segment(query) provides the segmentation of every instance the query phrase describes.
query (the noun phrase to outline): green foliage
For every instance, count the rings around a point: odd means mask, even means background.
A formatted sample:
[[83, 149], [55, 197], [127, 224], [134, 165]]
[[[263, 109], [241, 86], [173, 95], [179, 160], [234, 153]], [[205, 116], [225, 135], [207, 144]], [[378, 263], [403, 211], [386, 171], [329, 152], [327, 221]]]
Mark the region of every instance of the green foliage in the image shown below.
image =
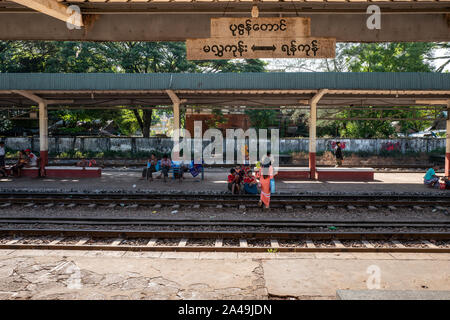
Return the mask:
[[245, 112], [249, 117], [251, 124], [252, 127], [256, 129], [266, 129], [272, 126], [277, 126], [278, 128], [278, 123], [277, 116], [279, 112], [278, 110], [246, 110]]
[[49, 156], [53, 158], [64, 159], [95, 159], [93, 158], [100, 159], [144, 159], [149, 157], [151, 153], [154, 153], [156, 157], [160, 158], [163, 156], [163, 152], [157, 151], [159, 150], [154, 150], [150, 152], [130, 152], [116, 151], [94, 152], [88, 151], [84, 152], [73, 150], [72, 151], [56, 153], [50, 153]]
[[206, 122], [207, 127], [210, 128], [216, 128], [220, 125], [225, 123], [228, 121], [225, 117], [220, 109], [213, 109], [212, 112], [212, 118], [207, 121]]
[[411, 43], [380, 43], [358, 44], [344, 50], [350, 71], [355, 72], [429, 72], [433, 71], [433, 66], [425, 58], [430, 57], [432, 49], [436, 46], [434, 43], [419, 42]]
[[[368, 44], [356, 44], [344, 46], [339, 56], [346, 62], [349, 71], [356, 72], [433, 72], [434, 68], [430, 61], [432, 50], [438, 45], [433, 43], [370, 43]], [[318, 133], [322, 136], [336, 136], [350, 138], [382, 138], [393, 137], [397, 135], [397, 131], [404, 134], [423, 130], [431, 125], [431, 121], [407, 120], [398, 122], [397, 129], [393, 126], [392, 121], [386, 120], [351, 120], [347, 121], [322, 122], [323, 126], [318, 128]], [[337, 118], [422, 118], [430, 116], [433, 111], [416, 110], [412, 111], [399, 110], [385, 110], [381, 111], [367, 106], [365, 110], [346, 110], [333, 114]]]
[[[75, 73], [90, 72], [140, 73], [181, 72], [262, 72], [266, 63], [259, 60], [241, 60], [187, 61], [186, 56], [185, 42], [80, 42], [24, 41], [0, 41], [0, 72], [71, 72]], [[70, 110], [49, 112], [50, 119], [57, 121], [61, 119], [68, 121], [68, 127], [74, 127], [78, 121], [88, 121], [100, 118], [103, 122], [114, 119], [119, 127], [119, 133], [129, 135], [134, 134], [139, 128], [145, 138], [150, 135], [150, 125], [158, 120], [156, 110], [142, 109], [132, 111], [118, 110], [110, 111], [86, 110], [78, 111]], [[67, 133], [74, 130], [67, 129]]]

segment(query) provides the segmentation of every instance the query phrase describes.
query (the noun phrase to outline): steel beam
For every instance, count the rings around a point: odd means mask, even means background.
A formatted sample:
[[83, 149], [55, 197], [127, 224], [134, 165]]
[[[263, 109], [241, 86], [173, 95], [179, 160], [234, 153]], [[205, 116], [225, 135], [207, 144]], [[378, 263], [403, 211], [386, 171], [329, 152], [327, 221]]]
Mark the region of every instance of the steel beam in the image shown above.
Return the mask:
[[[162, 14], [158, 15], [136, 14], [109, 14], [99, 15], [97, 20], [87, 28], [69, 30], [64, 22], [39, 13], [4, 13], [0, 13], [0, 40], [52, 40], [75, 41], [184, 41], [188, 38], [208, 38], [210, 34], [210, 18], [220, 16], [217, 14]], [[331, 13], [322, 15], [313, 15], [311, 23], [311, 34], [317, 37], [331, 37], [336, 38], [338, 42], [386, 42], [393, 41], [397, 42], [418, 41], [432, 42], [445, 41], [450, 41], [450, 26], [448, 13], [434, 14], [389, 14], [381, 16], [381, 30], [369, 30], [366, 25], [367, 14], [335, 14]]]

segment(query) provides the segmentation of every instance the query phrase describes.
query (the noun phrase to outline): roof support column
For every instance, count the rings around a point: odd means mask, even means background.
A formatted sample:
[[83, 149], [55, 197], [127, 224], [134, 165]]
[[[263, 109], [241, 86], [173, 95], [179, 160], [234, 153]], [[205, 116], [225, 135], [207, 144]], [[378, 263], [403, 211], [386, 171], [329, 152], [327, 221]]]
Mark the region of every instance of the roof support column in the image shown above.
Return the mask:
[[45, 166], [48, 165], [48, 110], [46, 101], [40, 101], [39, 104], [39, 125], [40, 147], [40, 164], [41, 176], [45, 176]]
[[[166, 92], [172, 101], [173, 105], [173, 137], [174, 145], [179, 144], [180, 132], [180, 106], [181, 104], [186, 102], [186, 100], [180, 100], [173, 90], [166, 90]], [[180, 160], [179, 153], [175, 151], [172, 155], [172, 156], [176, 161]]]
[[317, 104], [319, 101], [328, 90], [326, 89], [320, 89], [314, 96], [310, 101], [310, 107], [309, 130], [309, 159], [310, 179], [316, 180], [316, 143], [317, 109]]
[[45, 168], [48, 163], [48, 104], [56, 104], [73, 103], [73, 100], [47, 100], [40, 97], [29, 91], [17, 90], [13, 90], [13, 92], [29, 99], [34, 102], [38, 103], [39, 107], [39, 117], [40, 149], [40, 173], [42, 177], [45, 176]]
[[447, 100], [447, 112], [446, 131], [446, 142], [445, 161], [445, 176], [450, 177], [450, 100]]

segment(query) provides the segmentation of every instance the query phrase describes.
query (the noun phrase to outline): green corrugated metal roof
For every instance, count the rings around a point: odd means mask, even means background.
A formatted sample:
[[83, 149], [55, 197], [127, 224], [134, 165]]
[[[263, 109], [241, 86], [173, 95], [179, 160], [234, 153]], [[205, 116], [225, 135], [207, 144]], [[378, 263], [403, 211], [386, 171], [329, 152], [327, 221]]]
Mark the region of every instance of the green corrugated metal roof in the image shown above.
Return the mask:
[[46, 73], [0, 73], [0, 90], [162, 90], [166, 89], [181, 90], [191, 90], [252, 89], [256, 90], [275, 89], [330, 89], [391, 90], [450, 90], [450, 73], [327, 73], [319, 72], [317, 73], [190, 73], [179, 73], [125, 74], [103, 73], [58, 74]]

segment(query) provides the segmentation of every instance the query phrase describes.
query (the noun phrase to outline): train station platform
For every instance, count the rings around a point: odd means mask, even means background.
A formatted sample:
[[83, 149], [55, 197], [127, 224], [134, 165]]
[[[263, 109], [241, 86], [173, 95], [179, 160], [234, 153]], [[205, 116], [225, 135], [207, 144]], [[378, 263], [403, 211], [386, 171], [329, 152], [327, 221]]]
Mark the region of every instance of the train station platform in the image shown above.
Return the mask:
[[268, 253], [168, 252], [80, 251], [59, 250], [0, 250], [0, 299], [69, 299], [90, 300], [115, 299], [119, 300], [138, 299], [289, 299], [296, 300], [337, 299], [336, 292], [340, 290], [366, 290], [373, 285], [369, 271], [377, 267], [381, 274], [375, 290], [411, 290], [421, 292], [424, 297], [428, 291], [450, 291], [450, 254], [442, 253], [429, 254], [385, 253]]
[[450, 291], [416, 290], [337, 290], [336, 296], [340, 300], [450, 300]]
[[[101, 176], [97, 178], [31, 178], [27, 177], [15, 178], [0, 178], [0, 190], [6, 191], [23, 190], [35, 191], [110, 192], [169, 192], [167, 191], [193, 193], [197, 192], [216, 193], [228, 192], [227, 187], [227, 180], [228, 170], [224, 168], [205, 169], [205, 180], [201, 180], [200, 175], [194, 178], [187, 172], [182, 183], [170, 176], [165, 184], [161, 179], [156, 179], [152, 182], [141, 180], [141, 169], [104, 169]], [[327, 181], [300, 179], [276, 179], [276, 193], [321, 193], [325, 194], [334, 193], [338, 194], [343, 193], [418, 193], [435, 194], [441, 192], [449, 193], [449, 190], [432, 189], [423, 185], [423, 177], [425, 173], [382, 173], [374, 172], [374, 181]]]

